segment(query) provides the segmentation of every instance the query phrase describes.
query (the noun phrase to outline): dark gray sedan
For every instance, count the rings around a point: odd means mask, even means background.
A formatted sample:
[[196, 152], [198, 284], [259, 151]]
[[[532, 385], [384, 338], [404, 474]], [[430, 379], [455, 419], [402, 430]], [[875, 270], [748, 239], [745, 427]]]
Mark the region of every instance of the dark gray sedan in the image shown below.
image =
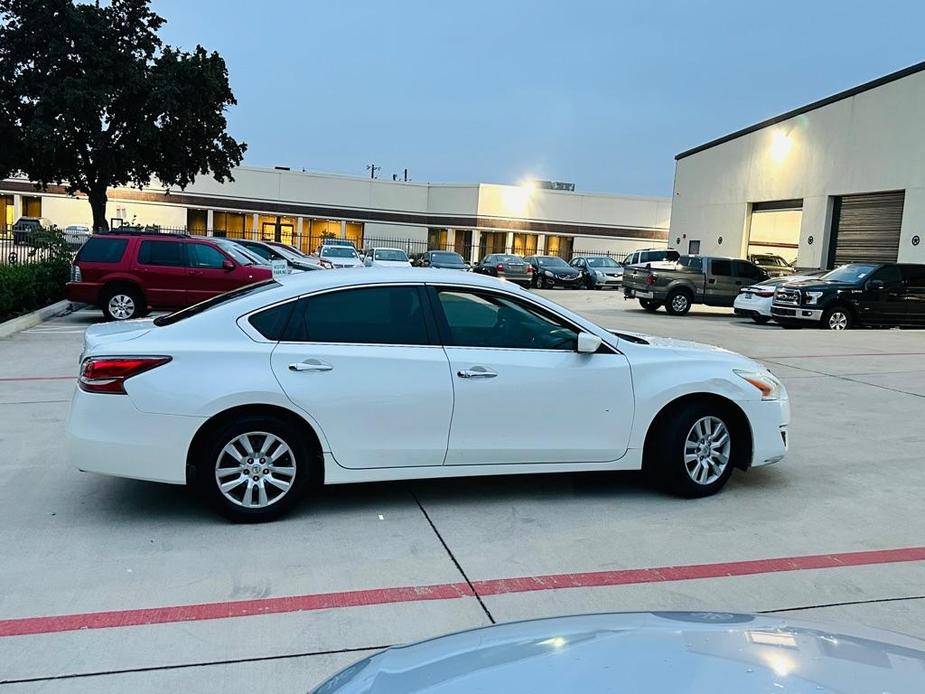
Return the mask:
[[476, 692], [516, 694], [633, 692], [643, 694], [737, 694], [757, 692], [790, 692], [804, 694], [883, 692], [910, 694], [922, 692], [925, 667], [925, 641], [895, 633], [862, 628], [828, 628], [808, 622], [759, 615], [705, 612], [655, 612], [587, 615], [504, 624], [462, 632], [406, 646], [390, 648], [348, 667], [315, 690], [317, 694], [401, 693], [468, 694]]
[[579, 269], [571, 266], [559, 256], [543, 255], [525, 257], [526, 262], [531, 264], [534, 271], [531, 286], [538, 288], [552, 288], [559, 286], [574, 288], [579, 288], [583, 286], [582, 274]]
[[491, 254], [484, 257], [474, 268], [475, 272], [504, 279], [525, 286], [530, 286], [534, 269], [522, 257], [511, 254]]

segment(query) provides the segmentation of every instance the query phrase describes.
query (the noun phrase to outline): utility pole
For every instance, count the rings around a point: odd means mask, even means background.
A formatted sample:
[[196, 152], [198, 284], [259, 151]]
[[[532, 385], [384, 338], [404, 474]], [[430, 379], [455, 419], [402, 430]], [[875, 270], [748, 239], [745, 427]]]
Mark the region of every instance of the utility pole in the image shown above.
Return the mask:
[[377, 173], [381, 170], [381, 166], [378, 166], [373, 163], [371, 163], [366, 166], [366, 170], [370, 172], [371, 179], [377, 179]]
[[408, 168], [404, 168], [404, 179], [402, 179], [406, 182], [409, 181], [408, 170]]

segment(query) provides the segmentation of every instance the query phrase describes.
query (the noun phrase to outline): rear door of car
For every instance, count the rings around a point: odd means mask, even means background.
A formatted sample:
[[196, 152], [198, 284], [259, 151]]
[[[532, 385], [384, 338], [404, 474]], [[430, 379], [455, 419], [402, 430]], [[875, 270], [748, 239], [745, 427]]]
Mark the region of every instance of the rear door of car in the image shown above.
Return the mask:
[[443, 465], [453, 406], [453, 388], [447, 357], [437, 338], [429, 303], [421, 286], [410, 283], [343, 288], [314, 294], [299, 299], [290, 316], [283, 340], [278, 343], [271, 357], [272, 370], [290, 400], [319, 423], [337, 463], [346, 468], [383, 468]]
[[[897, 325], [903, 323], [906, 315], [907, 303], [905, 297], [906, 289], [903, 276], [899, 266], [894, 264], [886, 264], [873, 272], [865, 281], [857, 306], [859, 317], [862, 321], [889, 325]], [[882, 288], [876, 289], [871, 284], [878, 281], [883, 283]]]
[[905, 321], [912, 324], [925, 325], [925, 264], [910, 264], [901, 266], [905, 288], [904, 300], [905, 306]]
[[186, 259], [185, 244], [177, 239], [146, 239], [140, 239], [134, 270], [138, 277], [149, 304], [158, 307], [180, 307], [188, 305], [187, 290], [189, 279]]
[[[737, 290], [755, 284], [768, 278], [767, 273], [757, 265], [749, 261], [743, 260], [737, 260], [733, 263], [736, 277], [735, 282]], [[738, 295], [738, 291], [733, 295], [732, 300]]]
[[704, 259], [707, 265], [706, 284], [704, 295], [704, 304], [720, 306], [731, 306], [738, 292], [737, 280], [741, 284], [741, 280], [736, 278], [732, 260], [719, 258]]

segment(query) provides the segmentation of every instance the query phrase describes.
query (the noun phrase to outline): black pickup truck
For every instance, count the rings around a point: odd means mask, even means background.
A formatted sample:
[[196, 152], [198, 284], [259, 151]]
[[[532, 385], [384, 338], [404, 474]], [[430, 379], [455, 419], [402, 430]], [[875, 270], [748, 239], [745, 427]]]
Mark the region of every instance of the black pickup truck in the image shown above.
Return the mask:
[[664, 305], [667, 312], [673, 315], [685, 315], [695, 302], [713, 306], [732, 306], [741, 288], [768, 279], [768, 274], [751, 262], [737, 258], [682, 255], [674, 262], [665, 261], [626, 268], [623, 281], [625, 298], [636, 298], [644, 310], [652, 312]]
[[881, 263], [851, 263], [837, 268], [819, 277], [784, 285], [775, 290], [771, 313], [774, 320], [785, 328], [817, 326], [833, 330], [842, 330], [861, 325], [898, 326], [925, 326], [925, 264]]

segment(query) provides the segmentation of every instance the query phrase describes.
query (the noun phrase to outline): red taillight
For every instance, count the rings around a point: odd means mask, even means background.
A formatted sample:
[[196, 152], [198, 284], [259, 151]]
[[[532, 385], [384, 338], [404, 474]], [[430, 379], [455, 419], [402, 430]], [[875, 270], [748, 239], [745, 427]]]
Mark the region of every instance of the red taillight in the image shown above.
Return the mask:
[[87, 358], [82, 365], [78, 385], [84, 392], [108, 394], [125, 394], [124, 383], [127, 379], [164, 364], [170, 361], [171, 357], [159, 356], [157, 357], [109, 357]]
[[645, 283], [648, 285], [654, 285], [656, 278], [657, 277], [653, 274], [648, 274], [645, 279]]
[[503, 264], [502, 263], [498, 263], [496, 266], [496, 268], [499, 272], [503, 272], [504, 270], [505, 269]]
[[526, 271], [527, 273], [531, 273], [534, 272], [534, 269], [532, 265], [528, 264], [526, 266]]

